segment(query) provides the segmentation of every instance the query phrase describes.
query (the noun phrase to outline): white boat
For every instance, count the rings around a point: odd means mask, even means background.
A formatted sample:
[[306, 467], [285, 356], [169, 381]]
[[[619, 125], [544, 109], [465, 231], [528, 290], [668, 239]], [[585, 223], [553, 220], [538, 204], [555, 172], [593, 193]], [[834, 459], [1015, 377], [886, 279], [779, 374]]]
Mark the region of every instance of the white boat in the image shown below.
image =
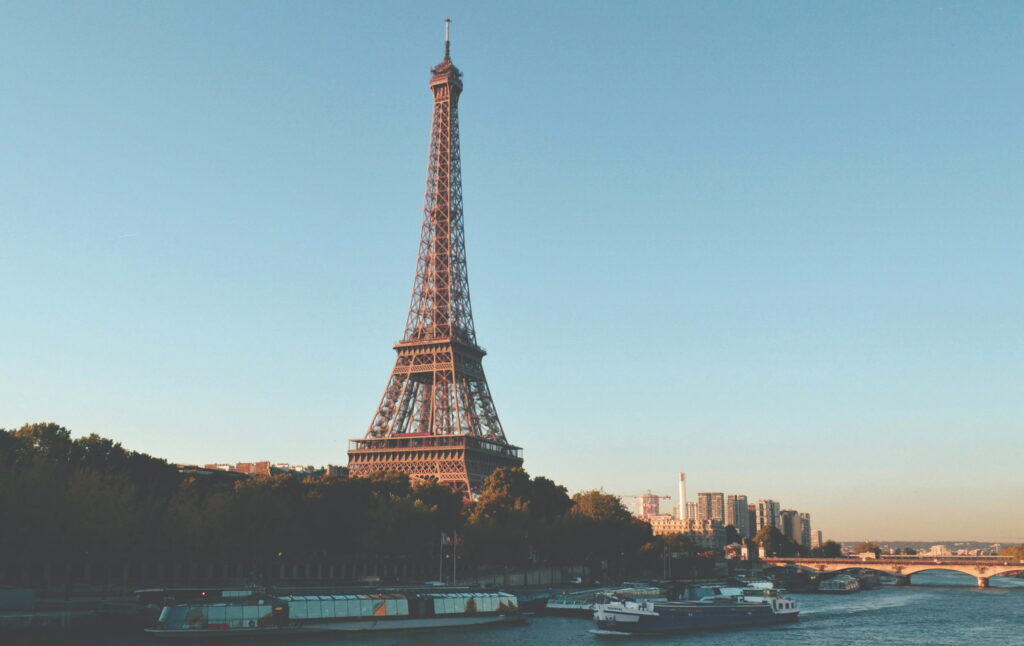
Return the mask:
[[592, 618], [596, 605], [626, 598], [664, 598], [664, 593], [660, 588], [643, 585], [637, 585], [628, 587], [614, 588], [604, 588], [574, 592], [552, 597], [548, 599], [543, 609], [543, 614]]

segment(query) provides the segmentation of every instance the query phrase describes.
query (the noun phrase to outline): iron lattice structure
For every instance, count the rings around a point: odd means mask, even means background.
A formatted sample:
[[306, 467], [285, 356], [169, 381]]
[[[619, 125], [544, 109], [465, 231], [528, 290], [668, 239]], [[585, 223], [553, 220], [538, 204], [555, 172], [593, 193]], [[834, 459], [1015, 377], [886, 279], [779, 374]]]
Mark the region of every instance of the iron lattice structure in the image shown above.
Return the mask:
[[484, 479], [497, 467], [522, 465], [521, 449], [507, 443], [481, 364], [486, 353], [477, 343], [469, 293], [464, 234], [458, 114], [458, 101], [463, 87], [461, 74], [450, 59], [450, 45], [446, 34], [444, 60], [430, 71], [434, 102], [423, 220], [411, 303], [403, 337], [394, 347], [398, 355], [380, 404], [364, 438], [350, 441], [349, 474], [359, 476], [381, 471], [397, 471], [409, 474], [414, 480], [445, 482], [469, 496], [478, 491]]

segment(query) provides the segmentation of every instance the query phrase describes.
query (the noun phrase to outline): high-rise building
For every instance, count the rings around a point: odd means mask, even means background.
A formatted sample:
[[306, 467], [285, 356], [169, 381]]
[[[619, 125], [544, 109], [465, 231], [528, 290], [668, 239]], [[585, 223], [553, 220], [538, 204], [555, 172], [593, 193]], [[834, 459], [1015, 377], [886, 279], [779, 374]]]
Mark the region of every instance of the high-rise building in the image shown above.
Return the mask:
[[797, 544], [800, 544], [801, 538], [801, 526], [799, 514], [796, 510], [787, 509], [779, 511], [780, 526], [780, 530], [785, 537]]
[[780, 509], [779, 502], [772, 500], [760, 500], [756, 503], [757, 507], [756, 531], [760, 531], [764, 527], [769, 525], [781, 529], [779, 513]]
[[818, 549], [822, 547], [823, 543], [823, 534], [821, 530], [813, 530], [811, 534], [811, 541], [810, 545], [811, 549]]
[[643, 517], [647, 517], [655, 515], [660, 515], [660, 499], [663, 497], [655, 494], [648, 492], [640, 496], [640, 504], [641, 514]]
[[698, 518], [697, 509], [697, 502], [686, 502], [685, 506], [686, 512], [686, 520], [695, 520]]
[[800, 521], [800, 530], [801, 528], [800, 537], [800, 544], [807, 548], [811, 548], [811, 535], [812, 533], [810, 517], [810, 513], [799, 513]]
[[394, 347], [398, 357], [366, 436], [349, 442], [349, 473], [355, 477], [383, 471], [404, 472], [417, 481], [447, 483], [468, 497], [479, 491], [485, 478], [497, 468], [522, 466], [521, 449], [507, 442], [482, 368], [483, 348], [478, 344], [471, 308], [466, 260], [461, 173], [458, 103], [463, 87], [462, 74], [452, 62], [447, 32], [443, 62], [431, 69], [430, 89], [433, 95], [433, 112], [425, 197], [418, 256], [411, 302], [403, 336]]
[[686, 520], [687, 518], [686, 511], [687, 513], [686, 500], [686, 488], [685, 473], [680, 471], [679, 475], [678, 490], [679, 500], [677, 520]]
[[748, 524], [748, 503], [746, 495], [729, 495], [726, 497], [725, 510], [725, 524], [734, 526], [740, 535], [746, 537], [752, 537], [750, 526]]
[[715, 520], [725, 524], [725, 498], [723, 493], [717, 492], [711, 493], [704, 492], [698, 493], [697, 502], [697, 518]]
[[748, 538], [752, 538], [757, 532], [757, 506], [755, 505], [747, 504], [747, 523], [750, 534]]

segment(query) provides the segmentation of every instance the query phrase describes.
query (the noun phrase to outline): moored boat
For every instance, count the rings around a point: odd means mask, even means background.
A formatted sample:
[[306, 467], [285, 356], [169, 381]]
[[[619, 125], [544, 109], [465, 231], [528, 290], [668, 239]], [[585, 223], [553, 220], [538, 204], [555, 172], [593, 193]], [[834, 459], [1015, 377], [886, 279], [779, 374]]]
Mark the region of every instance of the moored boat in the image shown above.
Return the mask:
[[146, 629], [147, 633], [163, 637], [249, 635], [291, 633], [315, 633], [415, 629], [467, 626], [520, 621], [516, 596], [502, 592], [387, 592], [374, 594], [253, 596], [242, 599], [227, 599], [217, 602], [174, 603], [163, 608], [156, 627]]
[[639, 634], [665, 634], [693, 632], [703, 630], [775, 625], [796, 622], [800, 613], [796, 602], [787, 598], [778, 590], [771, 588], [745, 588], [739, 589], [703, 588], [698, 597], [675, 601], [643, 600], [626, 600], [597, 605], [593, 614], [598, 633]]
[[820, 581], [818, 588], [818, 592], [838, 594], [847, 594], [859, 591], [862, 587], [857, 577], [846, 575], [839, 575], [828, 579], [824, 579]]

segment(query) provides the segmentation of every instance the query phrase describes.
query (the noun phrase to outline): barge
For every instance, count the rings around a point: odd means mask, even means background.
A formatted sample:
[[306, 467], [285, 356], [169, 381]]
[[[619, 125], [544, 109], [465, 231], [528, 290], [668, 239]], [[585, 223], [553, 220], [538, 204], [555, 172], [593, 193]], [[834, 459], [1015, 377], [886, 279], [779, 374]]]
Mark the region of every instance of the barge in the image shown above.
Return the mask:
[[295, 633], [303, 634], [438, 628], [521, 622], [516, 596], [502, 592], [427, 592], [389, 593], [325, 595], [255, 595], [245, 598], [229, 598], [214, 602], [173, 603], [163, 607], [156, 627], [148, 628], [144, 632], [159, 637], [211, 637]]
[[626, 600], [597, 605], [593, 617], [598, 629], [592, 632], [600, 634], [670, 634], [694, 632], [704, 630], [776, 625], [797, 622], [800, 611], [795, 601], [787, 598], [778, 590], [770, 588], [701, 588], [694, 594], [688, 594], [686, 599], [675, 601], [641, 600]]

